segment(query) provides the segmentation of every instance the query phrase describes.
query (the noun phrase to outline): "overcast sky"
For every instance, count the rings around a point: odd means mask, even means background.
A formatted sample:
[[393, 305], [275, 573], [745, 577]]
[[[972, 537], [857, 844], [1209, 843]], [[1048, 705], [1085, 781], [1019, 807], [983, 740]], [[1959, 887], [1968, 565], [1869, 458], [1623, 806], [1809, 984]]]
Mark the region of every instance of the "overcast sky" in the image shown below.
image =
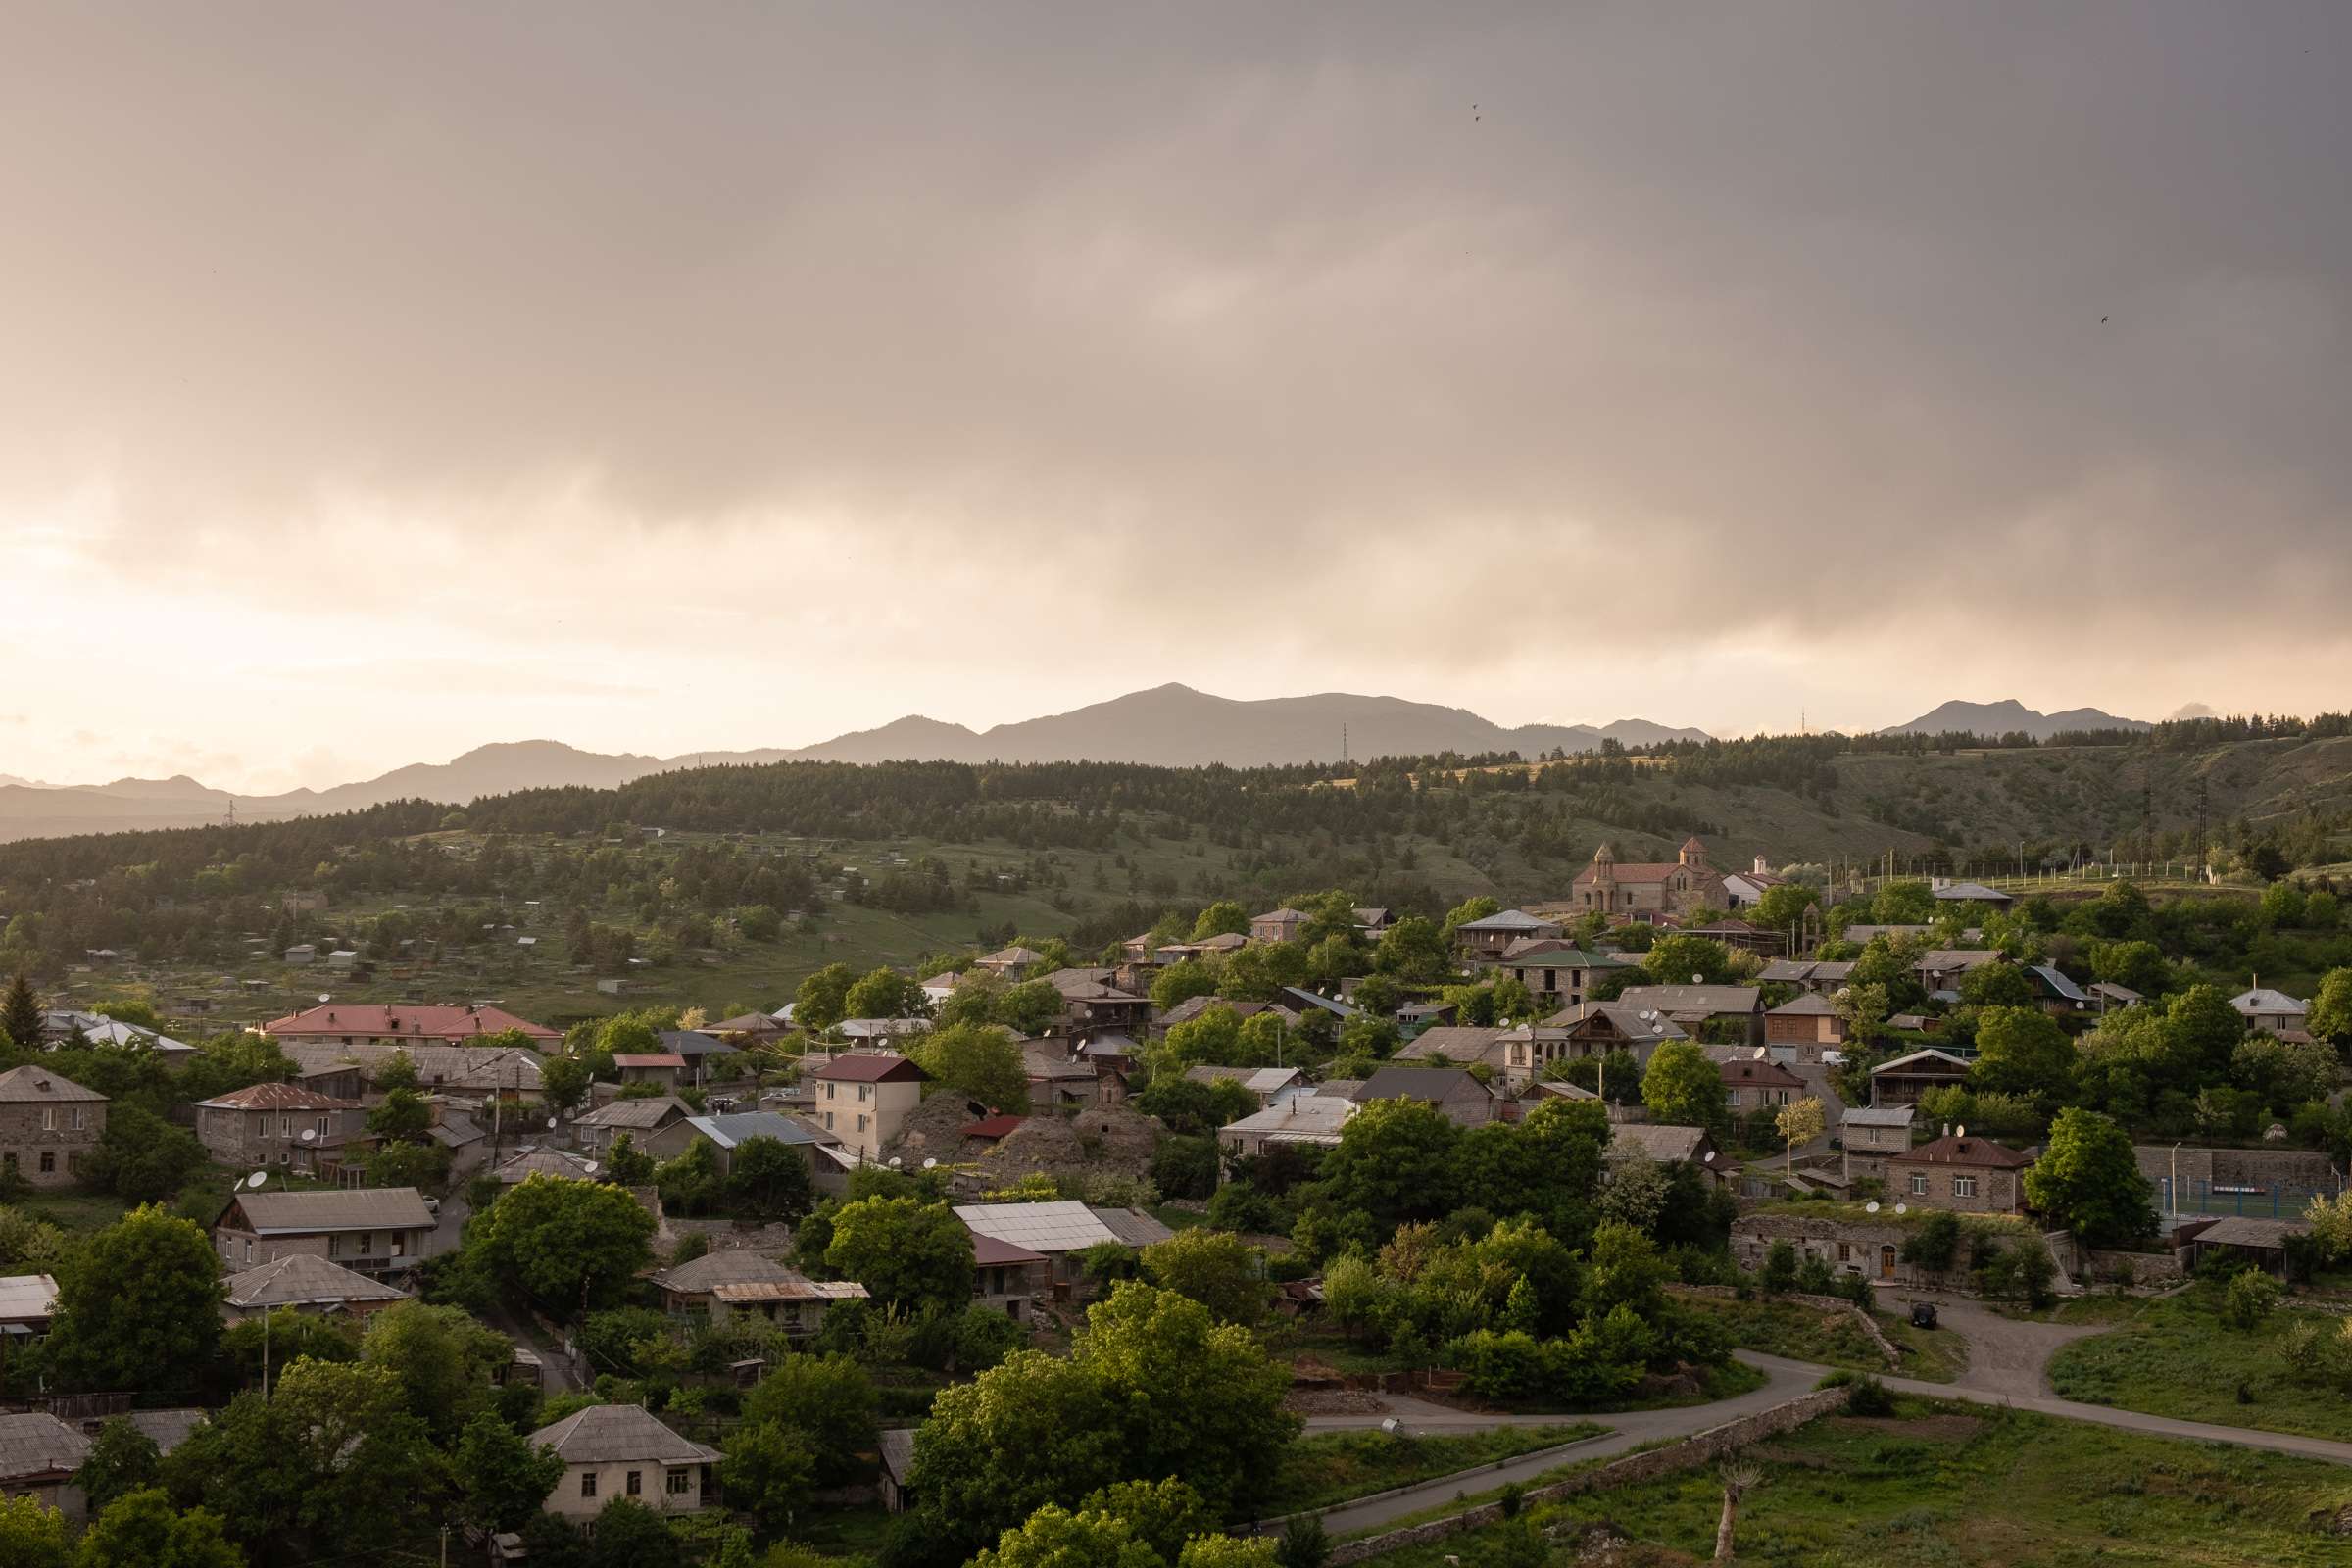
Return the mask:
[[66, 5], [0, 4], [0, 772], [65, 781], [183, 770], [236, 790], [330, 783], [525, 736], [639, 753], [805, 743], [913, 711], [983, 727], [1174, 679], [1239, 698], [1348, 689], [1446, 702], [1509, 722], [1646, 717], [1728, 732], [1898, 722], [1950, 696], [2161, 716], [2185, 703], [2302, 712], [2352, 701], [2352, 6], [2112, 4], [1075, 6]]

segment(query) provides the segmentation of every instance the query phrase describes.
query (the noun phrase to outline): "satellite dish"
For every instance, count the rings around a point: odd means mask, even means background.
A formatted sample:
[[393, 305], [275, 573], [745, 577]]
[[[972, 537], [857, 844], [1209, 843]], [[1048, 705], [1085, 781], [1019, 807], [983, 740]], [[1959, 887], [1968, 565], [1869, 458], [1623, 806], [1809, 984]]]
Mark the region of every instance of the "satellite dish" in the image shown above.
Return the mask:
[[1712, 1163], [1716, 1156], [1716, 1152], [1710, 1149], [1702, 1157], [1702, 1163]]
[[1703, 985], [1703, 976], [1699, 973], [1695, 972], [1691, 975], [1690, 982], [1693, 986]]
[[330, 1002], [332, 999], [331, 994], [322, 994], [318, 995], [317, 1001], [322, 1004]]
[[250, 1189], [259, 1189], [267, 1180], [270, 1173], [266, 1170], [257, 1170], [246, 1177], [243, 1185]]
[[551, 1115], [547, 1120], [546, 1125], [551, 1131], [559, 1126], [559, 1118]]
[[599, 1162], [591, 1160], [587, 1162], [583, 1168], [584, 1174], [593, 1176], [599, 1170]]
[[1964, 1124], [1956, 1127], [1954, 1136], [1957, 1138], [1966, 1138], [1966, 1129]]
[[1866, 1212], [1876, 1214], [1880, 1208], [1880, 1203], [1876, 1200], [1870, 1200], [1865, 1204]]
[[903, 1164], [903, 1159], [899, 1157], [893, 1157], [888, 1163], [890, 1168], [895, 1169], [901, 1168]]
[[923, 1161], [923, 1169], [928, 1170], [934, 1169], [937, 1164], [936, 1158], [928, 1157]]
[[1902, 1215], [1907, 1213], [1907, 1203], [1898, 1202], [1895, 1207], [1895, 1211], [1897, 1215]]
[[300, 1139], [307, 1144], [315, 1141], [318, 1135], [315, 1128], [308, 1128], [301, 1130]]

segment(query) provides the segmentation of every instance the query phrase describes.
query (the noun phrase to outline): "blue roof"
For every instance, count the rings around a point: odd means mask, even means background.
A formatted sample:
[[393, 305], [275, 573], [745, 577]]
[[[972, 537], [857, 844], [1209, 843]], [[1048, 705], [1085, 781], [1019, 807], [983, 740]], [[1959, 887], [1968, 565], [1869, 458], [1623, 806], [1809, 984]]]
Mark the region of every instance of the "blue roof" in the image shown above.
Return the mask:
[[820, 1135], [805, 1123], [783, 1114], [770, 1111], [749, 1111], [688, 1117], [688, 1124], [726, 1150], [752, 1138], [766, 1137], [791, 1145], [804, 1145], [820, 1141]]

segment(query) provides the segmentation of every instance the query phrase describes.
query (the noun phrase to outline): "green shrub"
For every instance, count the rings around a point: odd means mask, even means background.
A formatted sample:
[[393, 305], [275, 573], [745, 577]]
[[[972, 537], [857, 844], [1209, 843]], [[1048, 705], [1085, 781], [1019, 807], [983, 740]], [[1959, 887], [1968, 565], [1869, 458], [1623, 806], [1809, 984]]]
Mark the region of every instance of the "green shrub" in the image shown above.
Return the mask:
[[2277, 1308], [2280, 1295], [2279, 1285], [2271, 1276], [2257, 1269], [2248, 1268], [2236, 1275], [2228, 1286], [2222, 1312], [2223, 1319], [2230, 1327], [2244, 1332], [2252, 1331], [2268, 1319]]

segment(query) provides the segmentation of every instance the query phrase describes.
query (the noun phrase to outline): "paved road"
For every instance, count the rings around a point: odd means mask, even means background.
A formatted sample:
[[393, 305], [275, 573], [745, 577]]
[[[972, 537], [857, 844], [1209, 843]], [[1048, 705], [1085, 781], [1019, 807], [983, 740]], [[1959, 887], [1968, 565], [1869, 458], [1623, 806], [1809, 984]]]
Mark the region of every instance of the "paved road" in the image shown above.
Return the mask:
[[[2309, 1456], [2352, 1466], [2352, 1443], [2182, 1420], [2041, 1396], [2017, 1396], [1964, 1384], [1943, 1384], [1887, 1376], [1882, 1380], [1889, 1390], [1907, 1394], [2009, 1407], [2169, 1438], [2219, 1443]], [[1740, 1358], [1777, 1375], [1816, 1377], [1829, 1369], [1755, 1352], [1738, 1351]]]
[[[1706, 1404], [1594, 1416], [1611, 1429], [1605, 1436], [1557, 1455], [1525, 1457], [1461, 1478], [1442, 1478], [1394, 1495], [1344, 1505], [1324, 1515], [1325, 1528], [1335, 1536], [1364, 1531], [1452, 1500], [1458, 1494], [1491, 1492], [1512, 1482], [1525, 1483], [1561, 1465], [1613, 1456], [1654, 1440], [1681, 1438], [1785, 1402], [1812, 1390], [1828, 1367], [1741, 1349], [1736, 1356], [1767, 1374], [1767, 1384], [1749, 1393]], [[2180, 1420], [2062, 1399], [2039, 1393], [2020, 1396], [2002, 1391], [2000, 1384], [2016, 1380], [2012, 1371], [1996, 1371], [1987, 1386], [1935, 1383], [1889, 1376], [1882, 1380], [1890, 1390], [1912, 1395], [2011, 1407], [2167, 1438], [2215, 1442], [2314, 1457], [2352, 1466], [2352, 1444]], [[1393, 1413], [1413, 1434], [1558, 1424], [1579, 1419], [1573, 1416], [1483, 1414], [1392, 1395], [1386, 1413], [1307, 1417], [1307, 1432], [1373, 1428]], [[2004, 1327], [2053, 1328], [1999, 1319]]]
[[[1592, 1417], [1611, 1431], [1561, 1455], [1523, 1457], [1461, 1480], [1446, 1479], [1428, 1483], [1393, 1496], [1345, 1505], [1323, 1516], [1326, 1529], [1334, 1535], [1369, 1529], [1452, 1499], [1459, 1493], [1492, 1491], [1513, 1482], [1523, 1483], [1564, 1464], [1610, 1457], [1654, 1440], [1680, 1438], [1785, 1402], [1809, 1391], [1826, 1369], [1793, 1362], [1765, 1365], [1765, 1358], [1751, 1358], [1769, 1376], [1766, 1385], [1751, 1392], [1710, 1403]], [[1390, 1396], [1387, 1413], [1306, 1418], [1308, 1432], [1376, 1427], [1392, 1413], [1413, 1434], [1470, 1431], [1508, 1426], [1558, 1425], [1584, 1419], [1573, 1415], [1485, 1415], [1404, 1396]]]

